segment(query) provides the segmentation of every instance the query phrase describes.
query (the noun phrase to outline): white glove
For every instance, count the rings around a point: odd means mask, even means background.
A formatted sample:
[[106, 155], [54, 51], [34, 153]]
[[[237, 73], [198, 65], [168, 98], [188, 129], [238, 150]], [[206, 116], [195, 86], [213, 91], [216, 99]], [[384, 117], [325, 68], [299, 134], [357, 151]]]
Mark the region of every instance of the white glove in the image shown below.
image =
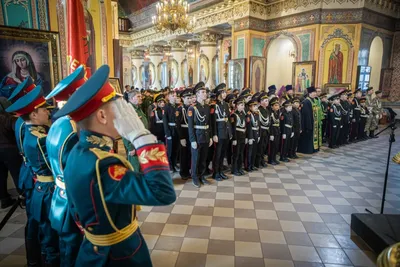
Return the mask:
[[354, 119], [352, 119], [352, 122], [356, 122], [356, 120]]
[[182, 147], [186, 147], [187, 144], [186, 139], [181, 139], [180, 142]]
[[253, 145], [253, 139], [249, 139], [248, 143], [250, 144], [248, 145]]
[[379, 116], [379, 119], [383, 118], [382, 117], [381, 113]]
[[286, 134], [283, 134], [282, 137], [284, 139], [286, 139]]
[[376, 119], [379, 119], [379, 115], [376, 115]]
[[248, 142], [248, 139], [246, 137], [245, 139], [245, 144], [249, 143]]
[[270, 141], [274, 141], [274, 136], [272, 134], [270, 137]]
[[191, 146], [193, 149], [197, 149], [197, 143], [195, 142], [191, 142]]
[[294, 132], [291, 133], [291, 138], [293, 138], [294, 134]]
[[213, 141], [216, 143], [218, 143], [218, 136], [216, 135], [213, 136]]
[[343, 126], [340, 126], [340, 128], [343, 128]]
[[235, 146], [237, 145], [237, 140], [233, 140], [235, 141], [232, 141], [232, 145]]
[[213, 143], [212, 138], [210, 138], [209, 145], [210, 148]]
[[260, 142], [260, 138], [259, 136], [257, 142], [259, 143]]
[[116, 129], [119, 134], [124, 138], [131, 142], [134, 146], [136, 148], [140, 147], [144, 145], [157, 142], [157, 139], [144, 127], [143, 123], [140, 119], [133, 107], [122, 98], [114, 101], [112, 106], [114, 113], [114, 118], [113, 122]]
[[167, 137], [167, 140], [171, 140], [172, 139], [171, 135], [170, 137]]

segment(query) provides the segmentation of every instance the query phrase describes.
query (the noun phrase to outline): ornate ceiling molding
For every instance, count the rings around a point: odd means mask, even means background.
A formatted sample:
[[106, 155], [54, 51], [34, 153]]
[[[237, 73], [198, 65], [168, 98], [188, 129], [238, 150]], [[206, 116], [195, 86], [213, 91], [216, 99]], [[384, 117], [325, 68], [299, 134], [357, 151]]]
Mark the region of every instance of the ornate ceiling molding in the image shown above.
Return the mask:
[[132, 59], [139, 59], [144, 58], [144, 50], [133, 50], [132, 49], [131, 54]]
[[186, 46], [187, 46], [188, 42], [184, 40], [179, 40], [176, 39], [168, 41], [168, 45], [172, 47], [170, 48], [174, 51], [181, 50], [185, 50]]
[[204, 32], [200, 34], [200, 36], [201, 44], [206, 43], [211, 43], [216, 44], [218, 40], [222, 39], [223, 37], [223, 35], [211, 32]]
[[163, 54], [165, 49], [164, 50], [164, 46], [158, 45], [153, 45], [149, 46], [149, 49], [150, 55], [161, 55]]

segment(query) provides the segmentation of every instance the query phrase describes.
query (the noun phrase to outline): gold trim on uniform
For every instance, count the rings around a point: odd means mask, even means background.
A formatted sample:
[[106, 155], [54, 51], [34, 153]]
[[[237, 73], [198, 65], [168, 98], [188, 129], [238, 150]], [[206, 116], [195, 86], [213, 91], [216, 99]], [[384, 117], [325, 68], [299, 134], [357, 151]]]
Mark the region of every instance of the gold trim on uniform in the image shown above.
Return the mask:
[[106, 136], [100, 137], [93, 135], [86, 137], [86, 141], [95, 145], [100, 145], [98, 146], [102, 147], [106, 146], [112, 148], [113, 146], [113, 140], [109, 137]]

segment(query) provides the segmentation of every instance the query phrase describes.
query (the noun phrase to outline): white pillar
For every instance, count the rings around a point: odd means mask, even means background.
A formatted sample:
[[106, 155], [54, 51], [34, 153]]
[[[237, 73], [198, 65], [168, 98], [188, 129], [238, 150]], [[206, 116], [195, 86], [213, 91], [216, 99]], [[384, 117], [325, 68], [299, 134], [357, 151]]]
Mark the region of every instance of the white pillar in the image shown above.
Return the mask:
[[[144, 51], [142, 50], [134, 50], [131, 52], [132, 64], [132, 69], [131, 74], [132, 84], [135, 88], [139, 88], [140, 89], [143, 87], [142, 84], [141, 80], [140, 67], [143, 63], [144, 57]], [[133, 81], [134, 77], [136, 77], [135, 81]]]
[[160, 80], [158, 68], [159, 63], [162, 61], [163, 57], [163, 47], [161, 46], [150, 46], [149, 50], [150, 54], [150, 62], [154, 64], [155, 73], [154, 74], [154, 78], [155, 80], [152, 86], [151, 85], [151, 89], [157, 88], [157, 90], [160, 90], [161, 88]]
[[171, 64], [176, 61], [178, 66], [176, 67], [178, 67], [177, 72], [178, 70], [178, 78], [177, 82], [174, 86], [174, 88], [184, 87], [185, 86], [183, 82], [182, 71], [182, 64], [181, 64], [185, 57], [186, 52], [185, 50], [187, 42], [186, 41], [178, 40], [172, 40], [168, 43], [171, 47], [171, 55], [169, 64], [170, 63]]
[[[215, 86], [212, 73], [212, 61], [214, 57], [216, 54], [217, 46], [217, 42], [222, 36], [218, 34], [207, 32], [205, 32], [201, 34], [200, 50], [200, 54], [198, 60], [198, 78], [200, 82], [201, 75], [200, 75], [202, 71], [201, 69], [201, 65], [206, 65], [208, 60], [208, 75], [206, 69], [204, 72], [206, 79], [206, 87], [209, 87], [211, 90], [215, 88], [216, 84]], [[203, 66], [204, 70], [206, 68], [206, 66]]]

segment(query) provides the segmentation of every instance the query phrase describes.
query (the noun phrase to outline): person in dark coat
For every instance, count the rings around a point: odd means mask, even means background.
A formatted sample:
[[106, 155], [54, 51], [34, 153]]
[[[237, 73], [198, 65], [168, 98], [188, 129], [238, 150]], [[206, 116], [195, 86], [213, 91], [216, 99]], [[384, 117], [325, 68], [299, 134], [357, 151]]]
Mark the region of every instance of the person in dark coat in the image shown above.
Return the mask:
[[353, 109], [353, 116], [351, 124], [351, 129], [350, 140], [351, 142], [356, 141], [358, 141], [359, 131], [359, 127], [361, 116], [361, 112], [360, 99], [362, 95], [361, 89], [357, 88], [354, 93], [354, 97], [351, 104]]
[[259, 109], [260, 129], [260, 141], [257, 150], [257, 154], [255, 163], [255, 167], [265, 167], [268, 165], [267, 164], [264, 159], [264, 155], [269, 141], [269, 135], [270, 123], [271, 119], [270, 117], [271, 112], [269, 106], [269, 102], [268, 93], [264, 92], [260, 94], [259, 99], [260, 105]]
[[245, 174], [242, 168], [243, 164], [243, 160], [244, 150], [246, 143], [246, 113], [244, 112], [245, 106], [245, 99], [242, 97], [240, 97], [235, 100], [235, 104], [236, 108], [235, 112], [231, 114], [231, 121], [233, 137], [232, 138], [232, 165], [231, 169], [232, 173], [236, 176], [240, 176]]
[[302, 126], [301, 124], [302, 132], [299, 141], [298, 152], [306, 154], [311, 154], [317, 151], [318, 147], [314, 147], [314, 131], [316, 135], [318, 133], [314, 126], [314, 117], [313, 112], [313, 106], [315, 105], [314, 100], [316, 96], [316, 90], [314, 86], [307, 88], [308, 96], [304, 99], [302, 103], [301, 114], [301, 118]]
[[276, 160], [276, 155], [278, 151], [279, 147], [280, 129], [280, 111], [279, 100], [276, 96], [270, 99], [271, 115], [270, 121], [271, 121], [269, 142], [268, 149], [268, 163], [272, 165], [276, 165], [281, 163], [280, 162]]
[[301, 129], [301, 117], [300, 104], [300, 100], [298, 97], [294, 97], [293, 100], [292, 109], [293, 123], [293, 132], [294, 134], [292, 139], [291, 142], [289, 150], [289, 158], [295, 159], [299, 157], [297, 155], [296, 153], [298, 145], [299, 138], [302, 130]]
[[281, 144], [280, 161], [287, 162], [291, 161], [288, 158], [289, 149], [291, 145], [293, 136], [294, 136], [293, 127], [292, 103], [291, 100], [286, 100], [283, 104], [284, 109], [280, 117], [280, 121], [281, 139]]
[[165, 134], [163, 122], [163, 109], [165, 105], [165, 99], [163, 94], [158, 94], [155, 99], [156, 104], [155, 108], [151, 111], [150, 116], [150, 132], [154, 135], [156, 136], [158, 141], [165, 142]]
[[246, 159], [247, 160], [246, 165], [246, 171], [251, 172], [259, 169], [254, 166], [256, 157], [258, 144], [260, 140], [259, 131], [259, 123], [258, 104], [258, 100], [252, 98], [248, 103], [249, 110], [246, 117], [247, 127], [248, 139], [248, 143]]
[[337, 93], [337, 95], [333, 95], [328, 99], [333, 102], [333, 103], [330, 108], [328, 113], [328, 117], [330, 129], [330, 137], [329, 148], [337, 148], [338, 146], [337, 142], [338, 142], [339, 137], [341, 129], [341, 123], [342, 117], [340, 105], [340, 97]]
[[163, 113], [163, 122], [166, 139], [168, 158], [170, 166], [170, 171], [177, 172], [177, 160], [179, 144], [179, 139], [178, 132], [176, 128], [177, 107], [175, 103], [176, 99], [176, 91], [168, 91], [168, 103], [164, 106]]

